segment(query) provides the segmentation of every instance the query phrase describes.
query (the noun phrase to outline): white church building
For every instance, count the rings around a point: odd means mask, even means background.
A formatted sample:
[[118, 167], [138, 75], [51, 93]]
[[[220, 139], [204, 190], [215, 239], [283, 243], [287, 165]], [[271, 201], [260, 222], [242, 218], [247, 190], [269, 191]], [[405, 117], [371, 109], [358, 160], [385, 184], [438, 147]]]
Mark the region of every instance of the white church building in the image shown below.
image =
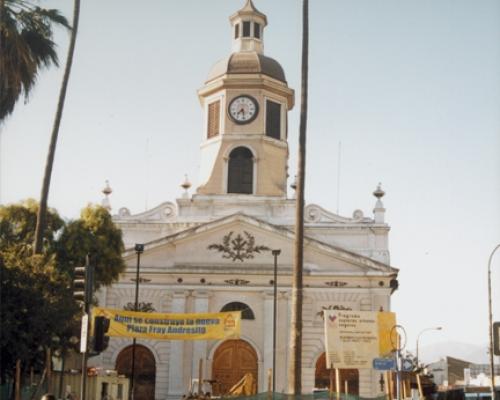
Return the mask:
[[[122, 207], [113, 219], [122, 230], [127, 250], [124, 255], [127, 270], [112, 287], [101, 289], [98, 295], [101, 307], [124, 309], [134, 303], [137, 256], [133, 245], [144, 244], [144, 251], [140, 256], [140, 282], [139, 301], [142, 308], [164, 313], [211, 312], [242, 310], [243, 319], [240, 339], [220, 341], [157, 341], [137, 340], [135, 365], [136, 375], [136, 399], [178, 399], [188, 391], [192, 378], [198, 378], [199, 359], [203, 360], [204, 379], [211, 381], [211, 392], [222, 395], [246, 373], [253, 373], [259, 393], [267, 390], [267, 377], [273, 361], [273, 317], [274, 257], [270, 250], [279, 250], [277, 288], [276, 391], [286, 392], [291, 308], [291, 281], [294, 235], [295, 199], [287, 196], [287, 168], [289, 149], [287, 138], [287, 113], [294, 107], [294, 90], [288, 87], [284, 71], [279, 62], [263, 54], [266, 16], [255, 8], [251, 0], [247, 0], [243, 8], [230, 17], [232, 44], [232, 54], [212, 66], [204, 85], [198, 92], [205, 123], [202, 129], [200, 184], [192, 195], [188, 194], [189, 184], [185, 184], [186, 194], [181, 198], [135, 215]], [[391, 267], [388, 245], [389, 230], [382, 201], [384, 193], [379, 185], [375, 192], [373, 215], [365, 215], [358, 209], [349, 217], [341, 216], [312, 203], [305, 206], [304, 281], [302, 385], [305, 394], [327, 385], [329, 373], [326, 369], [322, 313], [324, 309], [387, 311], [391, 309], [391, 295], [397, 288], [397, 269]], [[384, 395], [379, 384], [380, 370], [341, 370], [342, 390], [365, 397]], [[132, 340], [112, 338], [108, 349], [91, 362], [130, 375]]]

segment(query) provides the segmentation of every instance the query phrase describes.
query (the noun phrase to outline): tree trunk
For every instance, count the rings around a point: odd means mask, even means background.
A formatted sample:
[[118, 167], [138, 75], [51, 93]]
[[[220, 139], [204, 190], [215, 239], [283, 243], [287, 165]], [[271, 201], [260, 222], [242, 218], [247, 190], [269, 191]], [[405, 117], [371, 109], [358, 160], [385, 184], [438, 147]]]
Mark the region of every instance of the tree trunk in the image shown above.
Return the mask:
[[41, 192], [39, 209], [38, 211], [34, 242], [34, 253], [38, 254], [42, 253], [43, 247], [43, 238], [45, 229], [48, 199], [51, 178], [55, 153], [59, 131], [60, 124], [64, 107], [65, 98], [71, 70], [78, 28], [80, 8], [80, 0], [74, 0], [73, 22], [67, 58], [55, 117], [47, 157]]
[[[3, 38], [2, 34], [4, 17], [5, 13], [5, 0], [0, 0], [0, 60], [3, 56]], [[2, 201], [2, 188], [1, 181], [2, 183], [1, 177], [2, 173], [1, 164], [0, 162], [0, 205]], [[1, 147], [2, 135], [2, 123], [0, 120], [0, 157], [1, 155], [1, 151], [2, 151]], [[0, 77], [4, 72], [5, 71], [0, 71]], [[1, 379], [0, 377], [0, 381], [1, 383]]]
[[303, 25], [302, 48], [302, 68], [301, 91], [301, 102], [299, 136], [298, 174], [296, 204], [295, 238], [294, 249], [294, 259], [292, 283], [292, 307], [291, 326], [289, 372], [288, 392], [295, 395], [301, 394], [302, 388], [302, 315], [303, 293], [303, 253], [304, 231], [304, 198], [305, 176], [306, 146], [307, 110], [308, 66], [308, 0], [303, 0]]
[[17, 358], [16, 362], [15, 381], [15, 400], [21, 400], [21, 360]]
[[[5, 0], [0, 0], [0, 28], [4, 28], [3, 27], [4, 16], [5, 10]], [[3, 47], [3, 39], [1, 34], [0, 35], [0, 57], [2, 57]], [[1, 30], [3, 29], [0, 29], [0, 34], [1, 32]]]
[[47, 380], [47, 391], [48, 393], [52, 393], [52, 377], [51, 348], [47, 346], [46, 353], [46, 357], [45, 366], [47, 373], [46, 372]]

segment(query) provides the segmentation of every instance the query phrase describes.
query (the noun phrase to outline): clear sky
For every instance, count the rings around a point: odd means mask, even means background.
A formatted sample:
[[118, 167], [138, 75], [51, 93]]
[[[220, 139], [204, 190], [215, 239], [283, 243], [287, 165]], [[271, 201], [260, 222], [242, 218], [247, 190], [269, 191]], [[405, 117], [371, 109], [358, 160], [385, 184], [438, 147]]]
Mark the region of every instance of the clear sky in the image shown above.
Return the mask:
[[[487, 343], [487, 259], [500, 238], [500, 5], [498, 0], [311, 0], [310, 5], [310, 76], [306, 200], [349, 217], [357, 207], [370, 216], [376, 199], [371, 194], [379, 181], [383, 183], [387, 222], [391, 225], [390, 244], [393, 266], [400, 268], [400, 288], [393, 296], [393, 308], [398, 314], [398, 322], [407, 328], [410, 349], [421, 329], [442, 324], [444, 331], [425, 333], [421, 345], [447, 340], [480, 344]], [[202, 114], [196, 92], [204, 83], [211, 65], [230, 52], [231, 35], [228, 17], [243, 5], [244, 0], [150, 0], [143, 2], [124, 0], [87, 0], [82, 3], [80, 31], [56, 157], [49, 202], [65, 217], [75, 217], [88, 202], [100, 202], [105, 179], [109, 180], [114, 191], [110, 199], [115, 212], [124, 205], [135, 213], [181, 196], [180, 184], [186, 172], [196, 188], [202, 132]], [[63, 68], [42, 71], [28, 104], [19, 103], [14, 114], [0, 128], [0, 200], [3, 204], [39, 196], [43, 168]], [[282, 63], [289, 85], [297, 90], [297, 106], [289, 115], [290, 169], [293, 176], [296, 166], [300, 89], [301, 0], [255, 0], [255, 5], [269, 17], [265, 35], [265, 53]], [[500, 251], [493, 261], [493, 284], [495, 319], [500, 321]], [[72, 1], [39, 1], [44, 6], [59, 8], [70, 18]], [[62, 62], [67, 50], [68, 34], [61, 31], [57, 36]], [[337, 180], [339, 142], [341, 142], [340, 185]]]

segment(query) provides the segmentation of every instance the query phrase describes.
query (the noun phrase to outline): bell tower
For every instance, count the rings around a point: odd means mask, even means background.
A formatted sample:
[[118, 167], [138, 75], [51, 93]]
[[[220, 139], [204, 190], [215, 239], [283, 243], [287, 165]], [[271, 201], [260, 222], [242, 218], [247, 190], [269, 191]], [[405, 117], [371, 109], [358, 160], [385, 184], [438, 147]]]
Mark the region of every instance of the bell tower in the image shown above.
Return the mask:
[[294, 91], [288, 87], [283, 69], [277, 61], [264, 55], [264, 30], [267, 24], [267, 17], [255, 8], [252, 0], [246, 0], [245, 6], [230, 17], [232, 41], [232, 53], [212, 67], [204, 86], [197, 92], [203, 109], [205, 118], [201, 148], [200, 185], [196, 192], [201, 195], [242, 195], [286, 197], [288, 148], [287, 135], [287, 114], [294, 106]]

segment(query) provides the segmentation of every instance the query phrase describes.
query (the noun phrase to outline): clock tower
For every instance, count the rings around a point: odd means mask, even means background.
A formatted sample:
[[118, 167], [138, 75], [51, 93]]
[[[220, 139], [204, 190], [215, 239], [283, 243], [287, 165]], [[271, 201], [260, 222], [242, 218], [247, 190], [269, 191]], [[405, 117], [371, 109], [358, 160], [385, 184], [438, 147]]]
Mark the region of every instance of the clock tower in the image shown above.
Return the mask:
[[247, 0], [243, 8], [230, 17], [232, 41], [232, 53], [212, 67], [204, 87], [199, 90], [198, 94], [205, 116], [201, 150], [200, 185], [197, 189], [198, 195], [248, 195], [286, 198], [288, 148], [287, 137], [287, 114], [294, 104], [294, 91], [288, 87], [283, 69], [277, 61], [264, 55], [264, 30], [267, 24], [267, 17], [256, 9], [252, 0]]

